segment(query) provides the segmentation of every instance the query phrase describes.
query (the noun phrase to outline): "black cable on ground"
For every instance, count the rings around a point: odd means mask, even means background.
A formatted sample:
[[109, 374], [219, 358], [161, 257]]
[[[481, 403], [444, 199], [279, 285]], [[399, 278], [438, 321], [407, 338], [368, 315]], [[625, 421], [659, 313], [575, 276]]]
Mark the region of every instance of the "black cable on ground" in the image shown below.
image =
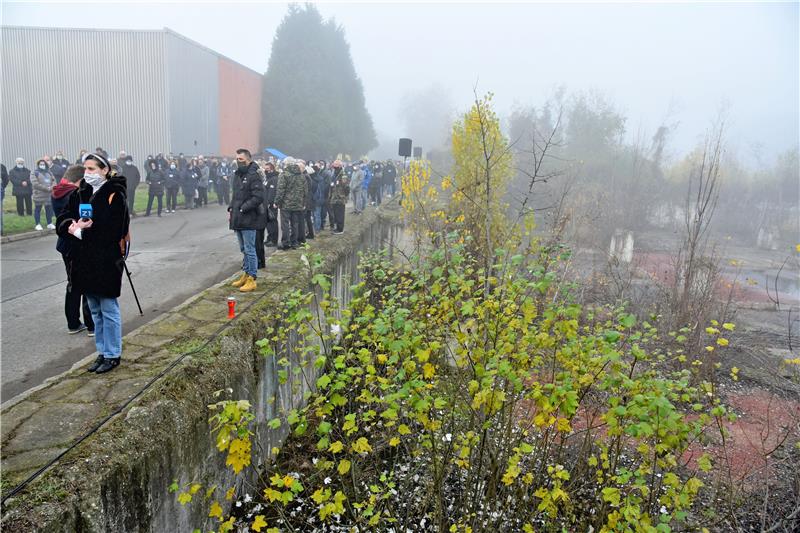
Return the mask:
[[253, 301], [232, 319], [219, 328], [198, 348], [182, 354], [148, 382], [145, 386], [114, 411], [53, 459], [39, 469], [5, 495], [0, 503], [0, 511], [4, 511], [6, 501], [17, 494], [51, 467], [67, 454], [99, 430], [112, 419], [123, 412], [128, 406], [138, 398], [160, 379], [168, 373], [187, 357], [203, 350], [237, 319], [267, 295], [266, 291]]

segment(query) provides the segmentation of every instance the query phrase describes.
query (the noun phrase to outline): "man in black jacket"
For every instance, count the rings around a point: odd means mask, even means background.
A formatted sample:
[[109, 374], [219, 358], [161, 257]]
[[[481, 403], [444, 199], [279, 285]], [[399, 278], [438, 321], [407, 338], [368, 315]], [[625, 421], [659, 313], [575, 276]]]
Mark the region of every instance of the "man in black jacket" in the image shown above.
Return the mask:
[[3, 215], [1, 206], [4, 200], [5, 194], [5, 189], [9, 182], [9, 175], [6, 168], [5, 164], [0, 164], [1, 171], [2, 175], [2, 195], [0, 195], [0, 234], [4, 233], [3, 232]]
[[217, 169], [217, 192], [219, 205], [226, 205], [230, 203], [230, 182], [231, 170], [228, 163], [227, 158], [223, 158]]
[[134, 207], [134, 200], [135, 192], [141, 181], [141, 177], [139, 169], [134, 165], [132, 156], [126, 154], [125, 160], [120, 162], [122, 173], [126, 177], [127, 191], [127, 195], [128, 209], [131, 216], [135, 216]]
[[12, 184], [12, 195], [16, 197], [16, 202], [17, 212], [19, 216], [32, 216], [32, 197], [33, 191], [31, 179], [31, 171], [25, 166], [23, 158], [17, 158], [15, 166], [9, 173], [9, 179]]
[[257, 259], [255, 247], [256, 235], [256, 230], [264, 227], [265, 217], [263, 204], [264, 196], [264, 187], [262, 179], [258, 171], [258, 165], [253, 161], [249, 150], [241, 148], [236, 151], [237, 169], [231, 178], [232, 190], [232, 199], [228, 208], [230, 229], [235, 231], [243, 257], [242, 274], [232, 285], [240, 288], [240, 292], [249, 292], [256, 289]]
[[265, 192], [265, 206], [267, 209], [267, 223], [266, 227], [267, 235], [265, 246], [270, 247], [276, 247], [278, 244], [278, 210], [275, 204], [275, 199], [277, 187], [278, 174], [273, 163], [269, 162], [265, 166], [265, 175], [266, 179]]
[[55, 183], [58, 183], [64, 176], [67, 170], [70, 165], [68, 160], [64, 159], [63, 150], [58, 150], [54, 160], [52, 161], [51, 172], [55, 179]]
[[168, 168], [164, 169], [166, 196], [166, 213], [175, 213], [177, 206], [178, 191], [182, 180], [182, 174], [177, 169], [176, 161], [170, 161]]

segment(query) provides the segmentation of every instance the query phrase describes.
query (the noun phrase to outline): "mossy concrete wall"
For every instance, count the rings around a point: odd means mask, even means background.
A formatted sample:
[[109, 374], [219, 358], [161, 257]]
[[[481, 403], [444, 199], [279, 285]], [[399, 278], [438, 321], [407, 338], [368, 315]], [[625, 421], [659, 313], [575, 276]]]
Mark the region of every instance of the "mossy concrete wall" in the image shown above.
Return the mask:
[[[194, 481], [227, 487], [234, 483], [232, 470], [224, 465], [224, 455], [216, 450], [210, 430], [208, 405], [223, 398], [248, 399], [255, 407], [254, 463], [285, 439], [284, 430], [272, 430], [265, 424], [283, 409], [299, 406], [307, 389], [305, 380], [293, 386], [293, 372], [285, 384], [278, 383], [275, 359], [262, 357], [254, 343], [263, 336], [266, 316], [294, 289], [309, 289], [300, 254], [321, 253], [325, 260], [324, 270], [332, 276], [332, 293], [343, 302], [349, 301], [350, 287], [358, 281], [358, 255], [360, 251], [393, 246], [402, 237], [398, 207], [390, 205], [377, 210], [369, 210], [359, 217], [349, 217], [345, 235], [323, 235], [311, 242], [311, 249], [271, 255], [265, 272], [259, 275], [257, 293], [239, 296], [239, 310], [251, 306], [228, 325], [224, 317], [225, 301], [232, 289], [224, 283], [211, 288], [164, 316], [125, 337], [126, 372], [115, 371], [103, 377], [87, 374], [80, 367], [49, 381], [47, 385], [16, 404], [5, 407], [0, 415], [11, 422], [3, 434], [3, 495], [83, 434], [172, 364], [182, 353], [203, 347], [158, 379], [151, 388], [22, 491], [6, 502], [1, 523], [3, 531], [160, 532], [192, 531], [205, 525], [209, 505], [198, 504], [180, 505], [167, 488], [175, 480], [182, 484]], [[37, 430], [44, 436], [51, 432], [49, 447], [37, 446]], [[296, 366], [298, 357], [288, 348], [284, 355]], [[10, 455], [6, 450], [15, 442], [18, 450]], [[67, 422], [72, 431], [58, 429]]]

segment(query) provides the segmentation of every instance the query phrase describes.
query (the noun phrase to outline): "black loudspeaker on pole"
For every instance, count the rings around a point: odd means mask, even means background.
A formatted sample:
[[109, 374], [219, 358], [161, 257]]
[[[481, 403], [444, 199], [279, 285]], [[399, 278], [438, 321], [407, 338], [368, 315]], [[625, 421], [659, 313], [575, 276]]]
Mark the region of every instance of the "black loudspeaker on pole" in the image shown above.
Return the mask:
[[408, 138], [400, 138], [399, 141], [398, 155], [404, 157], [410, 157], [412, 153], [412, 140]]
[[417, 146], [413, 148], [413, 154], [414, 158], [418, 159], [422, 158], [422, 147], [418, 146]]

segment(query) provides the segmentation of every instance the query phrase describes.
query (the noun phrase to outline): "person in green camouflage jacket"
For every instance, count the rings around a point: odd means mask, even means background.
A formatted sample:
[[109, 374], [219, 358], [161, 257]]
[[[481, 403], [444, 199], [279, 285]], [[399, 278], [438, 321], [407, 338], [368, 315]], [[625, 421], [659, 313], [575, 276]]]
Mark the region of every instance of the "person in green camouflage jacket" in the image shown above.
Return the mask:
[[305, 240], [304, 214], [306, 207], [306, 199], [308, 192], [308, 184], [297, 161], [293, 158], [286, 158], [284, 171], [279, 175], [278, 179], [275, 203], [280, 210], [282, 241], [279, 249], [296, 248]]
[[345, 205], [350, 193], [349, 179], [344, 171], [340, 160], [337, 160], [332, 164], [333, 172], [330, 197], [330, 203], [335, 225], [334, 234], [339, 234], [343, 233], [345, 217]]

